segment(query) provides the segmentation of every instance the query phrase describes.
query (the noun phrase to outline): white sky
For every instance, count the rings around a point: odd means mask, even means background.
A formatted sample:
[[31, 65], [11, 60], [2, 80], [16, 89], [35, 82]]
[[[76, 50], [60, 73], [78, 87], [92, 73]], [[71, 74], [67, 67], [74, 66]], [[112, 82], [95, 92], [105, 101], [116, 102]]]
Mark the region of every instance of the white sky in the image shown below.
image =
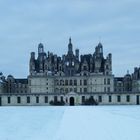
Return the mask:
[[67, 52], [68, 39], [71, 35], [74, 48], [79, 48], [81, 54], [88, 53], [94, 53], [95, 46], [101, 41], [104, 47], [104, 51], [105, 57], [108, 53], [112, 53], [113, 57], [113, 73], [117, 76], [123, 76], [128, 69], [132, 74], [134, 67], [140, 66], [140, 1], [138, 0], [89, 0], [42, 0], [0, 0], [0, 66], [0, 70], [6, 75], [11, 74], [15, 77], [27, 77], [29, 69], [28, 65], [29, 65], [30, 52], [37, 51], [37, 46], [41, 41], [45, 47], [45, 51], [51, 51], [60, 55], [61, 55]]

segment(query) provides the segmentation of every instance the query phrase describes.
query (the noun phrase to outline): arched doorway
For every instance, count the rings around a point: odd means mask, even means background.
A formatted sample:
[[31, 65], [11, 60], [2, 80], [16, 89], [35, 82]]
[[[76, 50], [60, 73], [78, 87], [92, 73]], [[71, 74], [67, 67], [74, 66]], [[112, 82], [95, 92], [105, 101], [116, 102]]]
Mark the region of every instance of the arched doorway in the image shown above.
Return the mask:
[[75, 102], [74, 104], [74, 97], [70, 97], [69, 101], [70, 105], [70, 106], [74, 106]]

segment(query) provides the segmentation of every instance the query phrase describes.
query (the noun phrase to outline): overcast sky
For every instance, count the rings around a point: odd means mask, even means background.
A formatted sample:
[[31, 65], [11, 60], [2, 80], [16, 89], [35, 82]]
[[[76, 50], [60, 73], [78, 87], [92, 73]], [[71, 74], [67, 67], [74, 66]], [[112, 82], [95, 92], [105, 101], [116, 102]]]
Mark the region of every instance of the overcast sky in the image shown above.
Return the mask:
[[29, 73], [29, 64], [30, 52], [34, 51], [37, 52], [37, 46], [41, 41], [45, 47], [45, 51], [51, 51], [60, 55], [61, 55], [67, 52], [68, 39], [71, 35], [74, 48], [79, 48], [81, 54], [88, 53], [94, 53], [95, 47], [100, 40], [102, 42], [104, 49], [104, 53], [105, 57], [108, 53], [112, 53], [113, 59], [113, 73], [116, 76], [123, 76], [129, 69], [131, 74], [135, 66], [140, 67], [140, 0], [72, 0], [0, 0], [0, 67], [0, 71], [2, 71], [4, 75], [12, 74], [13, 76], [18, 78], [26, 77]]

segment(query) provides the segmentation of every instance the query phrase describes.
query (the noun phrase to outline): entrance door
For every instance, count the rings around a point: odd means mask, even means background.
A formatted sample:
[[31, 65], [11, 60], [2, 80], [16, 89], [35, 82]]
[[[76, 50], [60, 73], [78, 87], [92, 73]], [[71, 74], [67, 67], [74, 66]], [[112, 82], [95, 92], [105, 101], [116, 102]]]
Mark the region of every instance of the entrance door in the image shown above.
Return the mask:
[[70, 106], [74, 106], [75, 102], [74, 104], [74, 97], [70, 97], [70, 102], [69, 100]]
[[136, 104], [139, 105], [140, 103], [139, 99], [139, 95], [137, 95], [136, 98]]

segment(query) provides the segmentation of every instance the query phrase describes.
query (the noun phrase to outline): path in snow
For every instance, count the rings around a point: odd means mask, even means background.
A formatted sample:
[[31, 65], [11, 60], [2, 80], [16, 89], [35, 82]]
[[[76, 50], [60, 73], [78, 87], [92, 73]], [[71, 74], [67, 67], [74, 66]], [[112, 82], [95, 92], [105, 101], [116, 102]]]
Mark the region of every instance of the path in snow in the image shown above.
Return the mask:
[[84, 106], [78, 106], [70, 107], [64, 106], [66, 107], [0, 107], [0, 140], [94, 140], [92, 139], [101, 140], [140, 140], [140, 106], [88, 106], [90, 107]]

